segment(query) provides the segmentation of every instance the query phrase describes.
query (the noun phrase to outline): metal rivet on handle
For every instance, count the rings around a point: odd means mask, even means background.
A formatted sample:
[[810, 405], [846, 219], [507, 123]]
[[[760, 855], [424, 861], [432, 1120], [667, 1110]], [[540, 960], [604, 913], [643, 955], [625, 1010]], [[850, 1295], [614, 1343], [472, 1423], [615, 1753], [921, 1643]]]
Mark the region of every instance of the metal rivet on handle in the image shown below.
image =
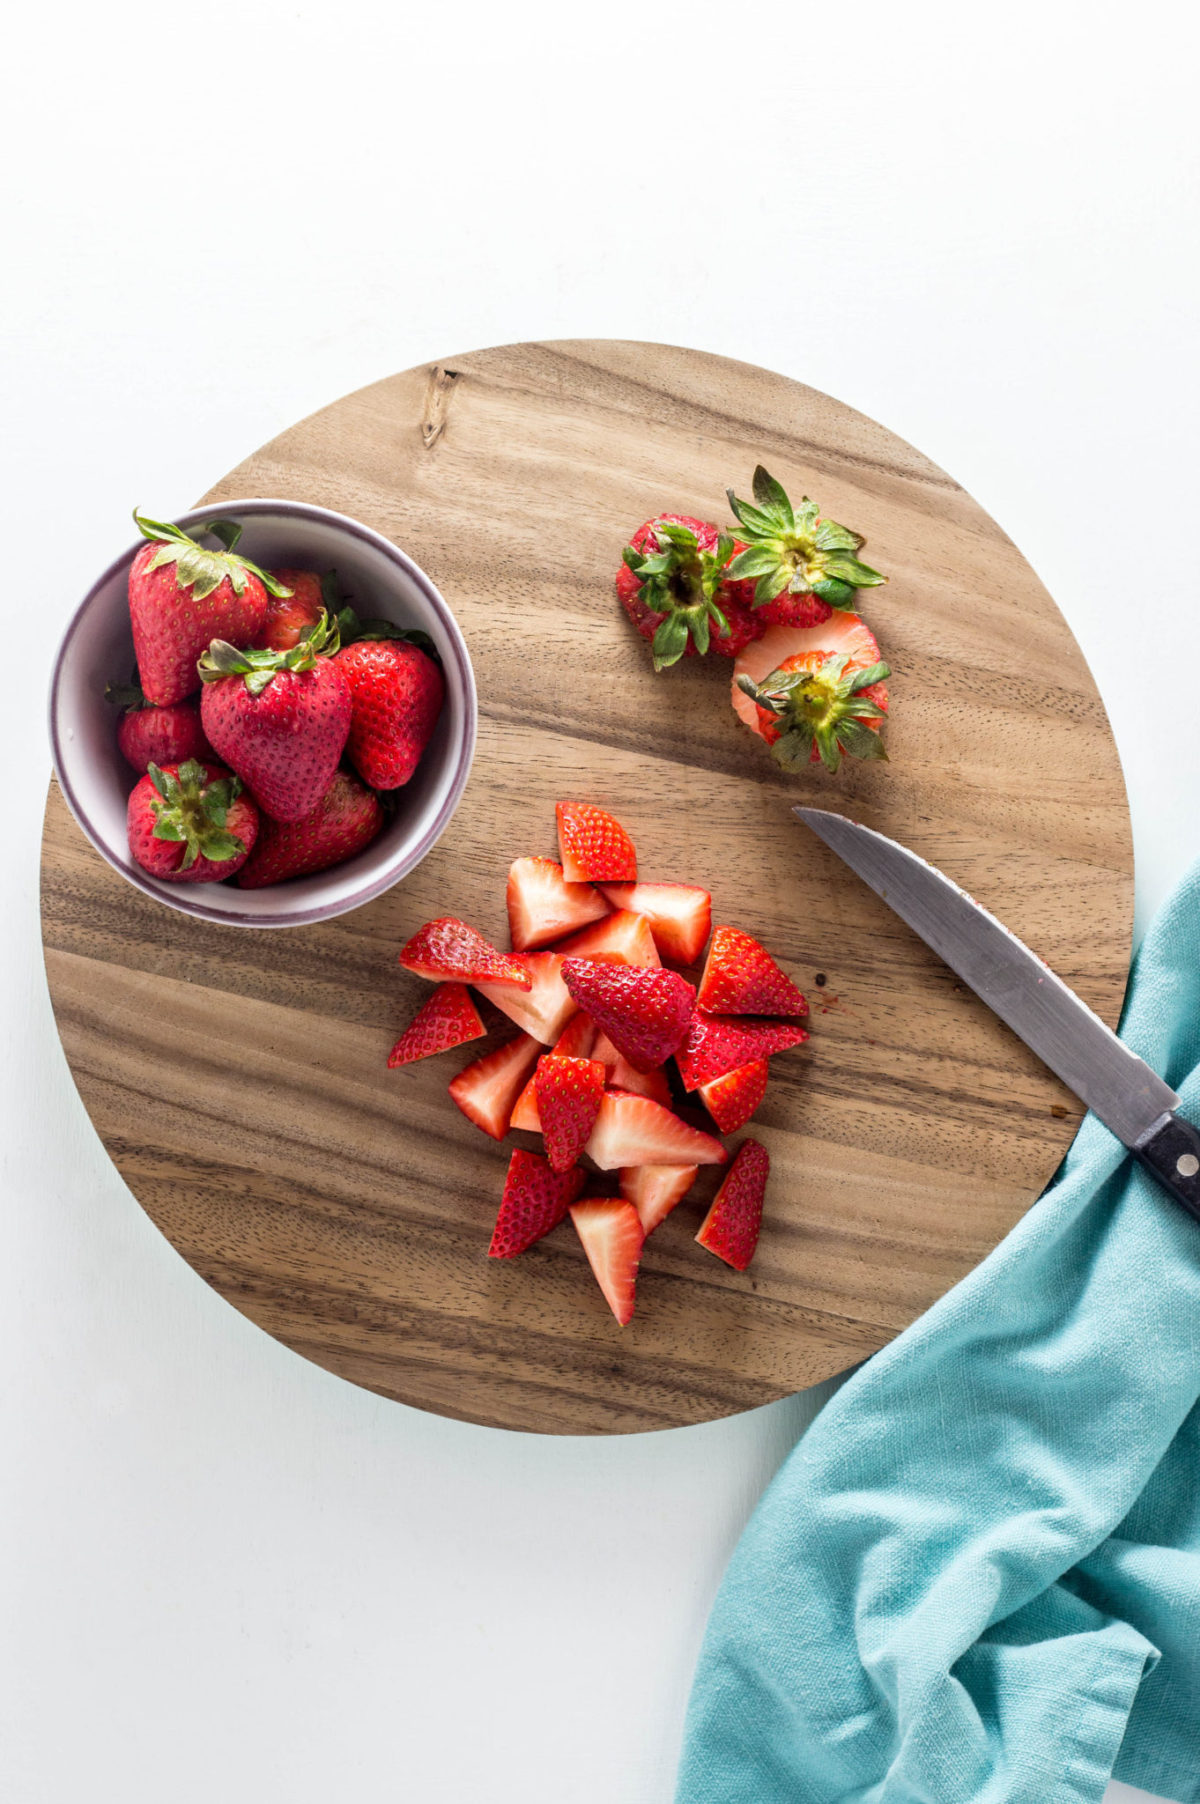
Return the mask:
[[1176, 1171], [1181, 1177], [1192, 1178], [1200, 1171], [1200, 1159], [1195, 1154], [1188, 1152], [1179, 1156], [1176, 1163]]

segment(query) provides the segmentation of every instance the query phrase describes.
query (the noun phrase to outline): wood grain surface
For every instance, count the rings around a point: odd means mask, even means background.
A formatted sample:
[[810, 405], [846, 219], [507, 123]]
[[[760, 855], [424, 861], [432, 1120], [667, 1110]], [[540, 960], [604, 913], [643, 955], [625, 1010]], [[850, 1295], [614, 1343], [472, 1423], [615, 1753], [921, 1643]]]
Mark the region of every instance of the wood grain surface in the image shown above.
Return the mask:
[[[952, 480], [890, 432], [823, 395], [767, 371], [681, 349], [621, 342], [569, 342], [496, 348], [401, 374], [347, 397], [280, 436], [214, 487], [204, 501], [254, 495], [314, 501], [357, 517], [404, 546], [441, 586], [464, 631], [479, 683], [480, 733], [473, 775], [452, 827], [413, 876], [371, 905], [327, 925], [269, 933], [203, 925], [157, 905], [117, 877], [86, 844], [52, 786], [43, 850], [43, 924], [50, 989], [68, 1059], [97, 1131], [143, 1207], [195, 1269], [264, 1330], [335, 1373], [401, 1401], [482, 1423], [543, 1432], [625, 1432], [693, 1423], [758, 1405], [842, 1370], [884, 1344], [984, 1256], [1036, 1197], [1074, 1134], [1081, 1108], [874, 896], [790, 818], [790, 801], [842, 807], [935, 861], [1025, 938], [1111, 1023], [1118, 1018], [1133, 919], [1131, 833], [1117, 754], [1085, 661], [1057, 609], [1008, 538]], [[388, 1073], [386, 1051], [426, 990], [396, 966], [396, 949], [426, 917], [452, 912], [503, 938], [505, 869], [519, 852], [554, 854], [554, 800], [594, 799], [629, 826], [646, 877], [706, 883], [716, 918], [759, 934], [813, 1001], [811, 1045], [778, 1058], [753, 1132], [770, 1149], [772, 1175], [759, 1254], [747, 1274], [732, 1272], [693, 1243], [714, 1173], [647, 1243], [634, 1322], [622, 1331], [608, 1313], [568, 1223], [512, 1263], [484, 1257], [508, 1153], [468, 1125], [445, 1093], [466, 1052]], [[664, 508], [723, 519], [726, 484], [745, 492], [756, 461], [868, 537], [867, 559], [892, 577], [865, 605], [894, 672], [889, 764], [788, 779], [730, 711], [728, 662], [692, 660], [657, 678], [611, 591], [621, 546], [639, 521]]]

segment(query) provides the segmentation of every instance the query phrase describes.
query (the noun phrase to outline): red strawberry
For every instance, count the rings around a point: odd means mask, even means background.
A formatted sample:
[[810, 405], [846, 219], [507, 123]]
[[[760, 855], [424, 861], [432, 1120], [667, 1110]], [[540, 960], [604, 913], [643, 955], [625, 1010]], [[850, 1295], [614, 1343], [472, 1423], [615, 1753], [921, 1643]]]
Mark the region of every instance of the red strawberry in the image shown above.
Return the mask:
[[775, 627], [739, 659], [735, 668], [732, 697], [734, 711], [772, 747], [774, 757], [788, 770], [802, 770], [818, 760], [835, 773], [844, 754], [863, 759], [886, 759], [880, 730], [888, 707], [888, 666], [879, 660], [879, 646], [858, 616], [838, 611], [825, 625], [806, 630]]
[[521, 960], [498, 951], [474, 928], [454, 917], [441, 917], [423, 925], [408, 941], [398, 955], [399, 963], [416, 975], [437, 982], [447, 980], [472, 982], [485, 979], [529, 991], [530, 977]]
[[636, 1208], [643, 1231], [648, 1236], [658, 1226], [683, 1198], [693, 1185], [698, 1169], [696, 1165], [661, 1166], [644, 1165], [620, 1168], [618, 1178], [621, 1194]]
[[350, 729], [351, 699], [345, 680], [332, 657], [318, 655], [330, 644], [336, 646], [336, 629], [324, 624], [290, 651], [240, 650], [215, 638], [199, 664], [204, 684], [201, 700], [202, 720], [210, 742], [248, 784], [264, 812], [279, 821], [299, 821], [310, 815], [330, 787]]
[[679, 1045], [688, 1027], [696, 992], [679, 974], [660, 969], [648, 969], [568, 957], [563, 961], [562, 977], [573, 999], [588, 1012], [620, 1053], [639, 1071], [648, 1071], [663, 1063]]
[[446, 982], [438, 986], [427, 999], [391, 1051], [387, 1063], [390, 1069], [438, 1054], [485, 1035], [485, 1028], [465, 986]]
[[355, 856], [375, 839], [384, 825], [384, 812], [377, 796], [348, 771], [338, 769], [326, 793], [311, 813], [299, 821], [279, 822], [264, 815], [256, 848], [237, 879], [240, 887], [253, 889], [331, 868]]
[[656, 1069], [644, 1073], [636, 1070], [611, 1043], [607, 1036], [600, 1034], [596, 1039], [591, 1056], [604, 1066], [607, 1074], [606, 1081], [609, 1087], [650, 1097], [668, 1108], [671, 1104], [671, 1090], [663, 1071]]
[[804, 1017], [810, 1012], [804, 996], [753, 936], [739, 929], [718, 925], [714, 933], [697, 998], [697, 1006], [709, 1013], [795, 1016]]
[[522, 857], [510, 866], [506, 896], [512, 943], [514, 951], [528, 951], [540, 948], [606, 914], [609, 907], [604, 897], [588, 883], [566, 883], [560, 864], [545, 858]]
[[409, 783], [435, 729], [444, 700], [445, 686], [440, 667], [425, 651], [401, 638], [364, 636], [338, 651], [335, 661], [347, 683], [353, 701], [348, 746], [349, 756], [365, 780], [378, 789], [393, 789]]
[[270, 573], [275, 582], [285, 593], [273, 594], [269, 599], [265, 622], [253, 641], [256, 648], [283, 651], [291, 649], [319, 624], [325, 609], [321, 577], [310, 570], [289, 569], [276, 569]]
[[705, 889], [685, 885], [638, 882], [627, 884], [604, 884], [603, 893], [614, 908], [646, 916], [660, 956], [676, 964], [691, 965], [699, 961], [709, 934], [711, 915], [711, 896]]
[[541, 1122], [537, 1104], [537, 1068], [521, 1091], [512, 1109], [509, 1124], [510, 1129], [537, 1133], [541, 1131]]
[[540, 1060], [534, 1078], [538, 1114], [548, 1159], [555, 1172], [566, 1172], [574, 1166], [591, 1133], [605, 1089], [605, 1068], [591, 1059], [561, 1057], [551, 1053]]
[[597, 807], [584, 803], [558, 802], [556, 812], [563, 876], [569, 882], [614, 882], [635, 880], [637, 875], [636, 851], [625, 830], [615, 818]]
[[475, 1061], [456, 1076], [449, 1086], [449, 1094], [461, 1111], [476, 1125], [496, 1140], [503, 1139], [509, 1128], [513, 1104], [541, 1050], [539, 1043], [527, 1035], [522, 1034]]
[[706, 1015], [698, 1009], [688, 1026], [683, 1040], [675, 1056], [686, 1089], [690, 1091], [721, 1077], [747, 1063], [767, 1057], [809, 1039], [806, 1030], [793, 1022], [747, 1018], [730, 1019]]
[[584, 1150], [602, 1171], [637, 1165], [723, 1164], [728, 1156], [718, 1140], [686, 1124], [666, 1108], [652, 1100], [631, 1094], [607, 1092], [602, 1099], [593, 1131]]
[[153, 764], [130, 793], [127, 810], [129, 846], [132, 858], [152, 875], [165, 881], [190, 883], [225, 879], [238, 871], [254, 848], [260, 818], [253, 799], [244, 793], [240, 779], [218, 763], [191, 760], [161, 768]]
[[765, 1189], [769, 1171], [769, 1158], [764, 1146], [748, 1139], [739, 1148], [696, 1237], [697, 1242], [736, 1270], [744, 1271], [752, 1259], [759, 1235]]
[[[584, 1012], [579, 1011], [571, 1017], [552, 1049], [552, 1056], [565, 1059], [586, 1060], [591, 1058], [593, 1045], [597, 1038], [596, 1026]], [[536, 1084], [537, 1074], [536, 1070], [519, 1096], [512, 1112], [510, 1127], [535, 1132], [540, 1131], [541, 1125], [538, 1109]]]
[[529, 981], [528, 991], [519, 990], [510, 982], [476, 981], [475, 987], [520, 1026], [546, 1045], [553, 1045], [576, 1010], [576, 1004], [563, 981], [561, 956], [552, 952], [542, 951], [528, 954], [513, 954], [505, 960], [506, 966], [515, 966]]
[[627, 1200], [618, 1199], [588, 1199], [572, 1205], [570, 1213], [593, 1273], [618, 1323], [624, 1327], [634, 1314], [636, 1274], [645, 1237], [635, 1208]]
[[146, 700], [135, 672], [129, 684], [111, 684], [106, 687], [106, 699], [123, 708], [117, 729], [117, 745], [127, 762], [138, 774], [145, 774], [152, 763], [161, 767], [195, 758], [203, 762], [218, 762], [203, 731], [198, 700], [191, 698], [160, 707]]
[[725, 1134], [736, 1132], [756, 1112], [765, 1094], [769, 1072], [768, 1060], [759, 1059], [737, 1068], [723, 1076], [698, 1086], [698, 1093], [720, 1131]]
[[259, 634], [266, 616], [269, 595], [281, 590], [274, 579], [234, 551], [243, 528], [234, 522], [216, 521], [198, 530], [221, 539], [223, 550], [211, 551], [173, 525], [148, 519], [135, 510], [133, 518], [143, 536], [151, 541], [135, 555], [129, 575], [129, 602], [135, 654], [146, 699], [161, 707], [183, 699], [198, 690], [197, 661], [215, 637], [246, 645]]
[[764, 630], [750, 611], [753, 584], [730, 581], [726, 570], [732, 556], [744, 548], [712, 524], [692, 517], [664, 514], [640, 526], [625, 549], [616, 578], [617, 595], [627, 616], [642, 636], [651, 641], [656, 671], [676, 663], [681, 656], [712, 651], [732, 657]]
[[585, 1174], [577, 1169], [562, 1173], [555, 1172], [543, 1157], [517, 1148], [512, 1154], [488, 1255], [494, 1258], [511, 1258], [517, 1256], [563, 1220], [569, 1207], [584, 1185]]
[[661, 964], [649, 923], [644, 916], [620, 910], [559, 944], [556, 949], [563, 956], [621, 963], [633, 966], [656, 968]]

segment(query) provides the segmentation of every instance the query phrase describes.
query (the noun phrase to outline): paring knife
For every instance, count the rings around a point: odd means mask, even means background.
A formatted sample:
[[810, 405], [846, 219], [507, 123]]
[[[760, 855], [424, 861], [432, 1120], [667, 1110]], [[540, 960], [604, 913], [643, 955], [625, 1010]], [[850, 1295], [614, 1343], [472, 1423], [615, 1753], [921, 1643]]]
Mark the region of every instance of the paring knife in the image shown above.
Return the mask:
[[854, 870], [1125, 1144], [1188, 1212], [1200, 1222], [1200, 1132], [1176, 1113], [1179, 1097], [1098, 1018], [1028, 947], [940, 871], [897, 842], [836, 813], [796, 806], [792, 812]]

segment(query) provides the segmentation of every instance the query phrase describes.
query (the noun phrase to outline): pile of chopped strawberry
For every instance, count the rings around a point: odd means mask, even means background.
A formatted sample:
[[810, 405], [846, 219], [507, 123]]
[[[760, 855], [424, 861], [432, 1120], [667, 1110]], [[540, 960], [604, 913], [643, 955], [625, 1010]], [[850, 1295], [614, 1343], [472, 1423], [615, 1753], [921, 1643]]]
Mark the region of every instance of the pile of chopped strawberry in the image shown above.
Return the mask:
[[[387, 815], [381, 796], [409, 783], [434, 731], [445, 694], [442, 674], [427, 636], [381, 620], [360, 621], [353, 609], [340, 605], [333, 575], [291, 568], [263, 571], [236, 550], [242, 529], [235, 521], [212, 521], [195, 537], [134, 512], [146, 544], [134, 558], [129, 578], [130, 619], [137, 665], [131, 685], [108, 685], [107, 695], [123, 709], [117, 733], [120, 752], [141, 778], [128, 799], [130, 856], [154, 876], [173, 883], [236, 879], [241, 887], [259, 888], [332, 867], [362, 852], [382, 829]], [[220, 550], [200, 543], [215, 537]]]
[[[480, 1038], [485, 1030], [468, 985], [510, 1018], [521, 1031], [467, 1066], [450, 1082], [450, 1096], [468, 1119], [497, 1141], [513, 1130], [541, 1134], [545, 1156], [518, 1148], [511, 1157], [489, 1255], [515, 1258], [570, 1216], [594, 1275], [618, 1322], [631, 1320], [643, 1243], [689, 1194], [701, 1166], [725, 1167], [730, 1157], [720, 1137], [742, 1129], [764, 1101], [771, 1057], [806, 1040], [806, 998], [755, 937], [734, 925], [711, 928], [711, 895], [696, 885], [639, 881], [635, 845], [615, 817], [590, 804], [561, 802], [557, 809], [560, 862], [538, 856], [519, 857], [509, 869], [506, 898], [513, 950], [503, 952], [467, 923], [445, 916], [422, 925], [398, 954], [402, 967], [437, 986], [395, 1045], [387, 1063], [399, 1067]], [[739, 1147], [694, 1239], [735, 1270], [745, 1271], [757, 1245], [769, 1167], [767, 1149], [748, 1138]], [[705, 959], [696, 984], [683, 975]], [[693, 1093], [707, 1110], [707, 1122], [691, 1101]]]
[[843, 757], [886, 759], [881, 729], [888, 707], [886, 680], [891, 673], [871, 632], [854, 611], [860, 591], [888, 580], [858, 559], [863, 536], [826, 518], [807, 496], [794, 508], [782, 486], [760, 464], [753, 474], [753, 504], [726, 492], [737, 525], [729, 531], [690, 516], [664, 513], [638, 527], [625, 547], [616, 577], [617, 596], [632, 625], [650, 642], [656, 672], [685, 657], [713, 653], [736, 660], [732, 696], [735, 712], [766, 742], [785, 769], [798, 771], [817, 761], [836, 773]]

